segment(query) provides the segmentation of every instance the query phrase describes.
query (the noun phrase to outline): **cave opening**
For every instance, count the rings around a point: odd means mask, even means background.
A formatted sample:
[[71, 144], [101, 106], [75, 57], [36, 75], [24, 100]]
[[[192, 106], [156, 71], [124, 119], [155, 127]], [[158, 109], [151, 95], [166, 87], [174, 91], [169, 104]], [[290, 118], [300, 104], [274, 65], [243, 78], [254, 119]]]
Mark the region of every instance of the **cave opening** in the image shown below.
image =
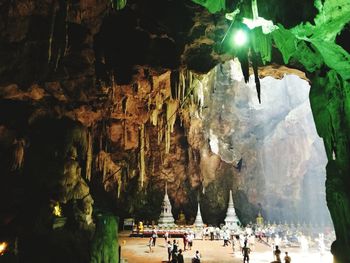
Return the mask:
[[[327, 159], [322, 139], [317, 134], [308, 97], [310, 88], [305, 76], [300, 71], [299, 76], [284, 73], [280, 80], [268, 76], [261, 79], [262, 104], [256, 98], [254, 76], [250, 77], [248, 84], [244, 83], [239, 63], [235, 60], [219, 65], [208, 74], [209, 79], [203, 87], [205, 109], [202, 110], [203, 128], [208, 138], [211, 154], [219, 155], [222, 161], [231, 164], [235, 167], [240, 163], [240, 169], [230, 169], [229, 176], [224, 182], [222, 190], [228, 192], [227, 184], [234, 188], [234, 194], [238, 199], [234, 201], [237, 212], [244, 223], [254, 222], [259, 210], [270, 222], [293, 222], [297, 224], [309, 222], [330, 226], [332, 225], [326, 202], [324, 186], [326, 178], [325, 168]], [[214, 168], [218, 177], [211, 178], [204, 173], [203, 187], [221, 177], [220, 170]], [[205, 164], [204, 170], [213, 170], [212, 165], [209, 160]], [[246, 195], [246, 199], [239, 200], [241, 195]], [[310, 207], [317, 208], [310, 212]], [[220, 223], [223, 223], [223, 215]]]

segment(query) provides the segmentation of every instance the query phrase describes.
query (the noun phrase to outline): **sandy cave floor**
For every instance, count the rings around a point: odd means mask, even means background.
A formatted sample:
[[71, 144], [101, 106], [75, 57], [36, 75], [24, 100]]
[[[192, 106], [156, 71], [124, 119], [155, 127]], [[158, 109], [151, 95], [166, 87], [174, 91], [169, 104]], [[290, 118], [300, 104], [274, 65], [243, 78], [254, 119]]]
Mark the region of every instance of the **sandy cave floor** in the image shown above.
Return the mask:
[[[148, 242], [149, 238], [129, 237], [129, 232], [123, 232], [119, 234], [119, 239], [121, 247], [121, 254], [122, 262], [129, 263], [152, 263], [167, 262], [167, 251], [164, 238], [157, 238], [156, 246], [153, 248], [153, 252], [149, 252]], [[211, 241], [209, 240], [194, 240], [192, 251], [185, 251], [183, 254], [186, 263], [190, 263], [193, 256], [196, 250], [200, 251], [202, 258], [201, 262], [206, 263], [224, 263], [229, 262], [234, 263], [243, 262], [243, 258], [237, 244], [235, 253], [232, 251], [232, 247], [223, 247], [223, 240], [217, 240]], [[326, 252], [322, 257], [317, 250], [311, 250], [308, 252], [302, 252], [300, 248], [281, 248], [283, 259], [285, 251], [288, 251], [294, 263], [332, 263], [332, 257], [330, 252]], [[262, 243], [256, 242], [256, 244], [250, 255], [250, 263], [270, 263], [273, 259], [272, 248]], [[180, 244], [179, 248], [183, 248], [183, 242], [181, 238], [176, 238]]]

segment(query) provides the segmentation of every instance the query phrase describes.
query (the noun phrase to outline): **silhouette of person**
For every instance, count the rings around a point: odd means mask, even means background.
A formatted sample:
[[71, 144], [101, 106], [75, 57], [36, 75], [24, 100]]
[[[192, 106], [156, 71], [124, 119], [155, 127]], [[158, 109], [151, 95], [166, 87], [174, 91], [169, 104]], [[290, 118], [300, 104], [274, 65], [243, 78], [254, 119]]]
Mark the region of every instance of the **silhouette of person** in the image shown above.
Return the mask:
[[284, 259], [285, 263], [291, 263], [291, 258], [288, 254], [288, 252], [285, 252], [285, 256]]
[[248, 263], [249, 263], [249, 258], [250, 250], [249, 246], [248, 248], [245, 242], [243, 249], [242, 247], [243, 261], [243, 263], [247, 262]]
[[281, 257], [280, 259], [281, 252], [278, 246], [275, 246], [275, 250], [274, 253], [276, 261], [277, 262], [281, 262]]

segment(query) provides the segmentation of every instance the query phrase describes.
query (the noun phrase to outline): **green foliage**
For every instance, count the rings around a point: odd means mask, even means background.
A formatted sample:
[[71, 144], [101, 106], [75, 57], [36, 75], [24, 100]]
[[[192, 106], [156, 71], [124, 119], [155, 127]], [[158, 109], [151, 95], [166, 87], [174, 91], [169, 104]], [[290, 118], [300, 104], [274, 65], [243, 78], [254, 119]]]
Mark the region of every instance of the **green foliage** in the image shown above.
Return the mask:
[[113, 215], [109, 215], [103, 214], [105, 215], [98, 215], [95, 233], [92, 243], [91, 254], [91, 263], [119, 263], [118, 235], [117, 237], [118, 229], [118, 223], [116, 217]]
[[314, 38], [322, 39], [328, 41], [334, 41], [336, 36], [350, 20], [350, 1], [346, 0], [329, 0], [324, 2], [323, 6], [321, 6], [319, 13], [315, 19]]
[[303, 41], [299, 41], [297, 45], [297, 51], [294, 53], [293, 58], [301, 63], [306, 68], [308, 72], [314, 72], [315, 70], [320, 68], [323, 63], [323, 60], [321, 55], [309, 42]]
[[225, 0], [191, 0], [194, 2], [207, 8], [209, 12], [214, 13], [218, 12], [222, 10], [225, 10]]
[[328, 41], [316, 40], [312, 40], [313, 45], [315, 45], [315, 46], [323, 58], [324, 59], [324, 63], [330, 68], [334, 69], [343, 79], [344, 80], [349, 80], [350, 78], [350, 56], [343, 48], [336, 44]]
[[288, 64], [290, 58], [293, 56], [297, 49], [297, 44], [298, 40], [297, 39], [290, 30], [285, 29], [282, 25], [279, 24], [278, 27], [280, 28], [272, 32], [272, 36], [275, 44], [281, 53], [285, 64]]
[[112, 4], [112, 7], [118, 10], [120, 10], [124, 8], [126, 6], [127, 0], [111, 0]]
[[272, 42], [271, 35], [269, 34], [264, 34], [262, 31], [262, 27], [257, 27], [252, 30], [252, 37], [251, 42], [252, 40], [252, 46], [255, 52], [260, 54], [260, 56], [264, 64], [271, 61], [271, 56]]

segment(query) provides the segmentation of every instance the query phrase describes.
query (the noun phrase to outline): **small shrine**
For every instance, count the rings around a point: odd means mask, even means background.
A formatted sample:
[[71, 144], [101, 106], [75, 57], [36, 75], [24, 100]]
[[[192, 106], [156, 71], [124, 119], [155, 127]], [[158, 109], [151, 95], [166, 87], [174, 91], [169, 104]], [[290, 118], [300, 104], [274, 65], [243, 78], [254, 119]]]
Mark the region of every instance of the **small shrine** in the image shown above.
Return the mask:
[[263, 226], [264, 224], [264, 218], [262, 216], [260, 210], [256, 219], [256, 224], [259, 226]]
[[167, 192], [167, 185], [166, 183], [165, 189], [165, 193], [164, 200], [163, 200], [161, 213], [158, 222], [158, 226], [166, 227], [175, 225], [173, 216], [171, 211], [172, 209], [171, 205]]
[[225, 220], [224, 219], [226, 227], [231, 230], [236, 230], [239, 228], [240, 224], [240, 222], [236, 214], [233, 201], [232, 194], [232, 190], [230, 190], [229, 197], [229, 202]]
[[181, 209], [181, 213], [180, 211], [178, 218], [176, 222], [177, 225], [186, 225], [186, 218], [184, 213]]

